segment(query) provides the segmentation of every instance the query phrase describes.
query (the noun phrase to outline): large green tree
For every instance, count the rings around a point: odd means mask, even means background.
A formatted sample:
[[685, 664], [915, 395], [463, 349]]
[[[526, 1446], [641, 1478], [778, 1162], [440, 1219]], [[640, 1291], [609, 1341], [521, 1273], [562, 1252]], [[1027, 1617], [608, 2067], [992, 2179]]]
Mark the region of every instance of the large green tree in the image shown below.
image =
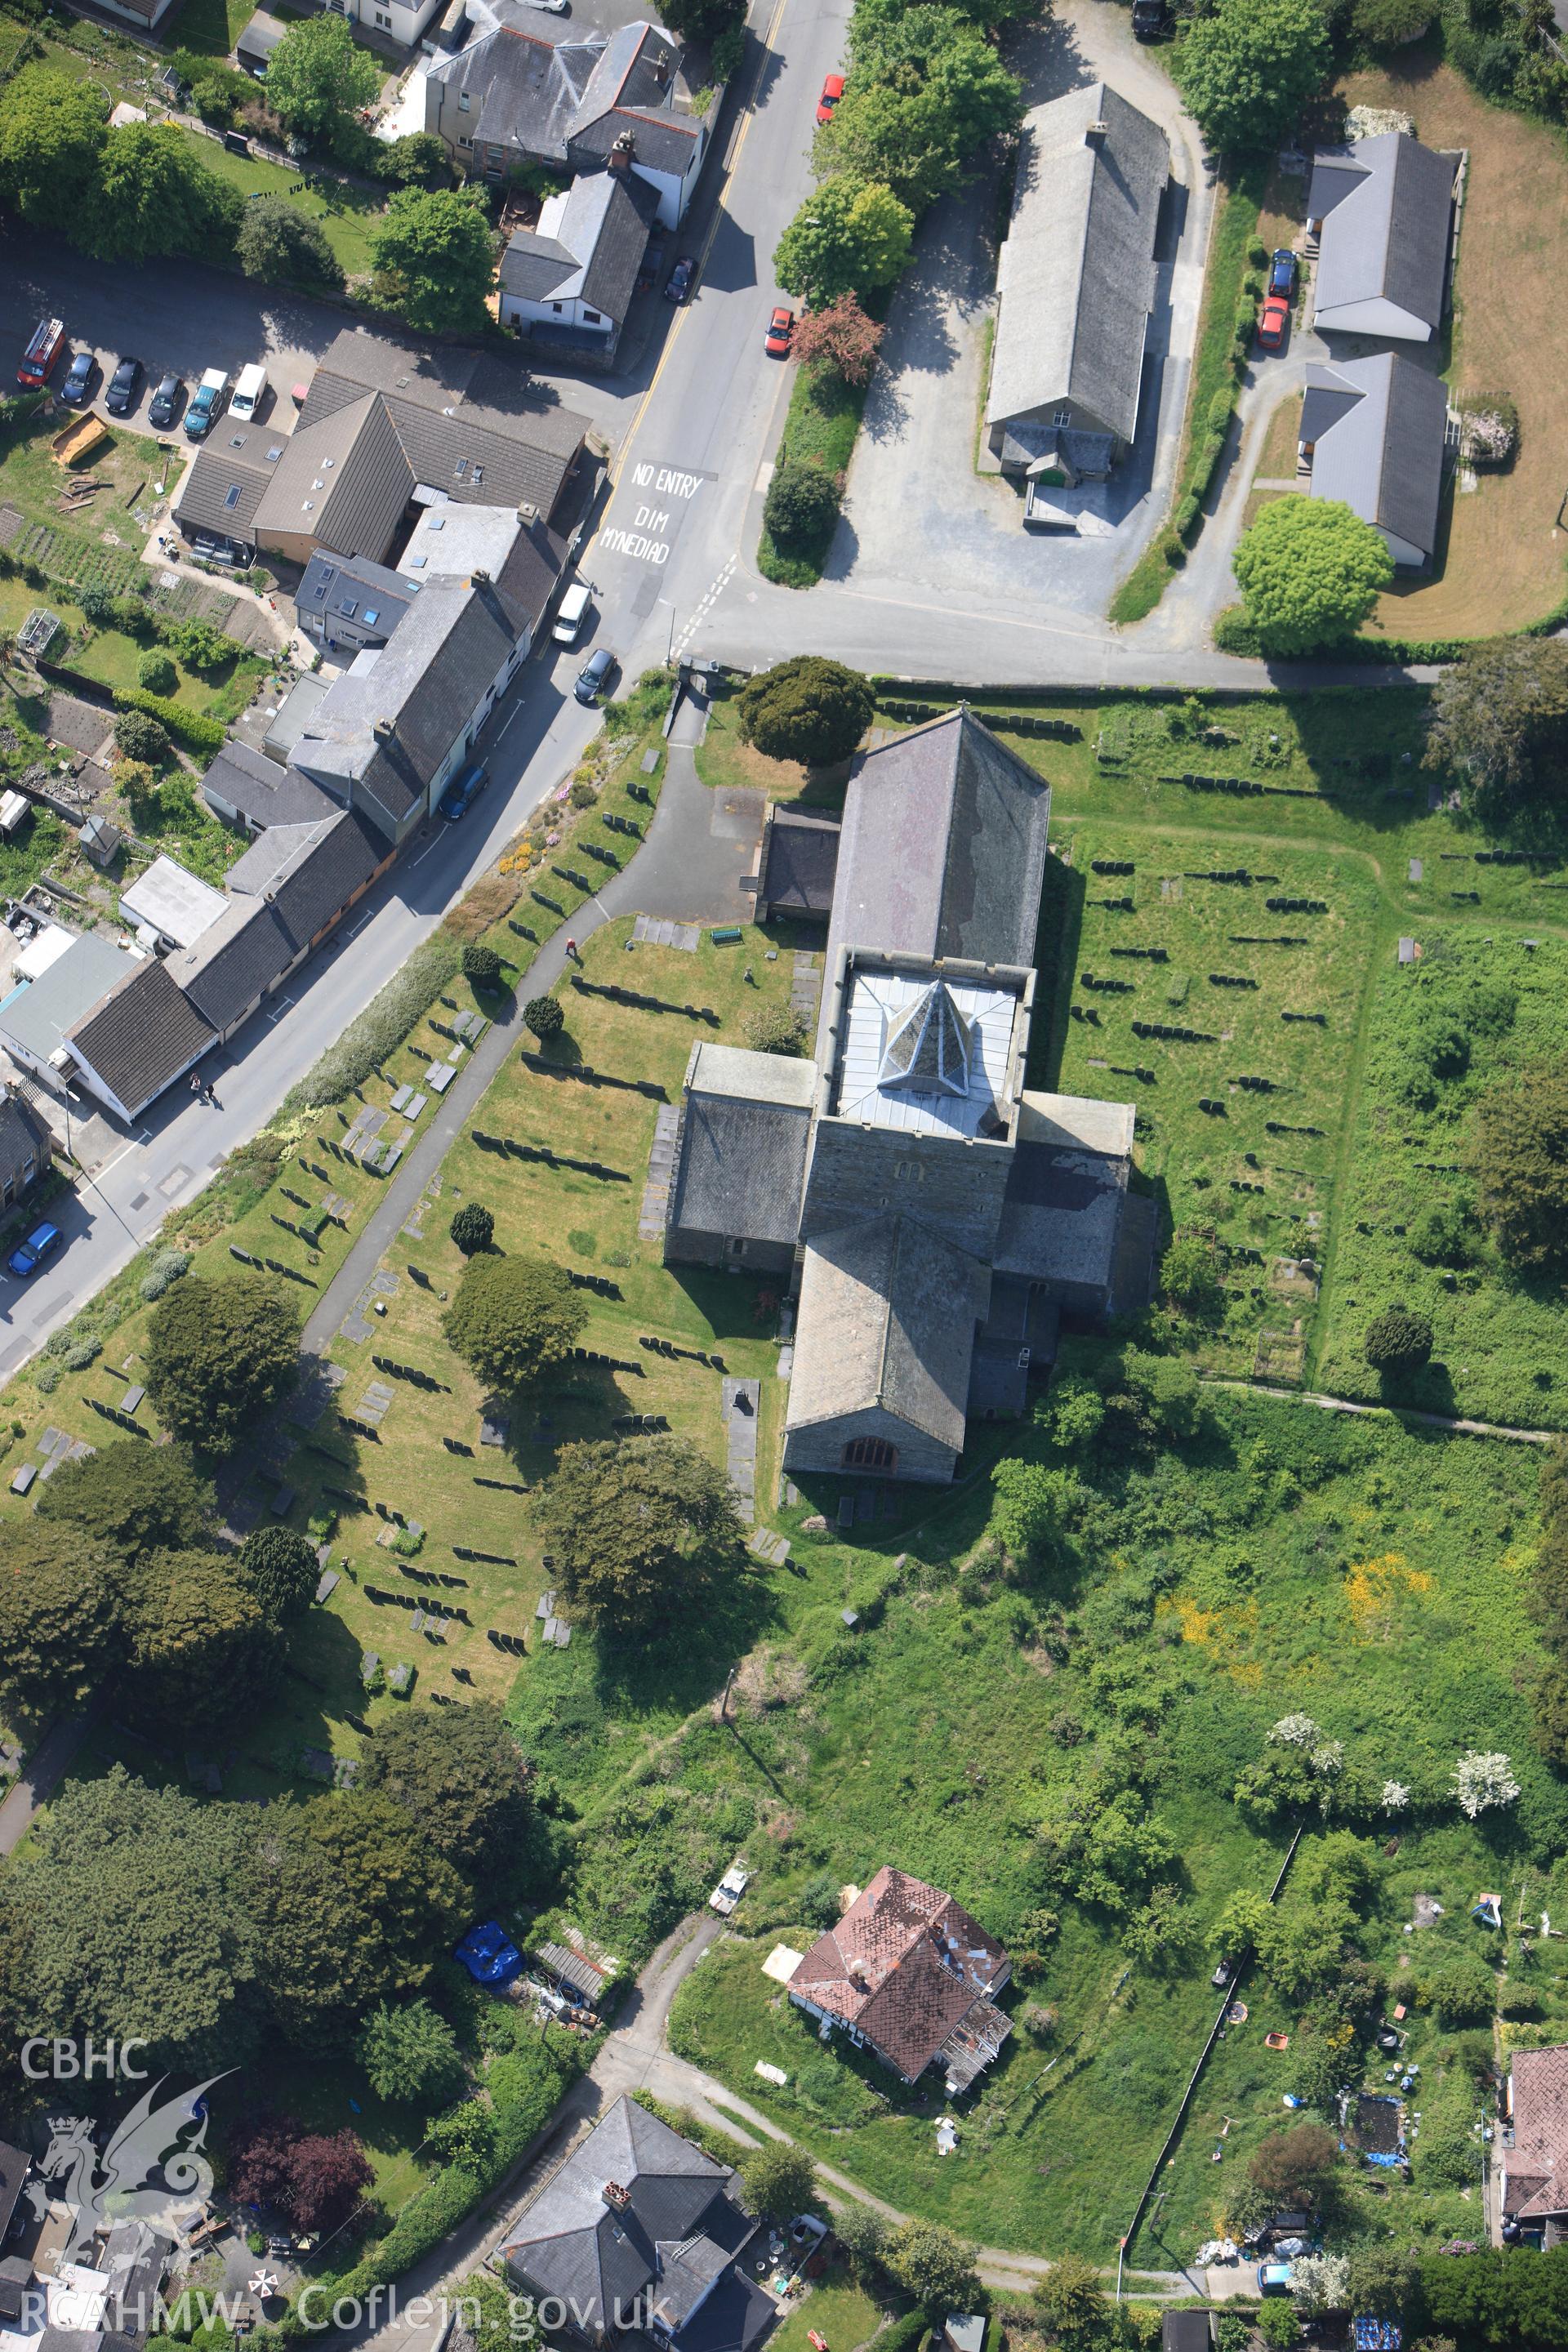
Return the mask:
[[740, 732], [765, 757], [813, 766], [831, 765], [850, 758], [869, 723], [875, 708], [875, 695], [866, 677], [838, 662], [816, 655], [792, 656], [748, 681], [739, 698]]
[[1562, 805], [1568, 776], [1568, 644], [1552, 636], [1493, 639], [1473, 646], [1441, 672], [1435, 692], [1424, 762], [1454, 772], [1467, 801], [1487, 823], [1521, 813]]
[[96, 194], [85, 191], [81, 208], [73, 214], [72, 239], [99, 259], [137, 266], [160, 257], [179, 254], [218, 262], [231, 254], [246, 206], [239, 191], [212, 170], [187, 135], [173, 125], [133, 121], [108, 131], [101, 153]]
[[1287, 656], [1306, 655], [1354, 633], [1394, 577], [1393, 560], [1382, 535], [1342, 501], [1312, 499], [1295, 492], [1270, 501], [1241, 540], [1233, 562], [1247, 607], [1266, 653]]
[[484, 187], [474, 185], [456, 190], [401, 190], [391, 198], [373, 244], [376, 292], [410, 324], [426, 333], [482, 332], [489, 320], [486, 305], [494, 274], [495, 245]]
[[817, 162], [826, 170], [852, 172], [886, 184], [918, 215], [940, 194], [976, 174], [994, 142], [1019, 128], [1024, 113], [1022, 89], [980, 26], [956, 7], [930, 4], [854, 11], [850, 23], [851, 69], [847, 88], [817, 141]]
[[262, 1526], [247, 1535], [238, 1552], [237, 1567], [240, 1581], [252, 1592], [267, 1622], [275, 1627], [300, 1618], [308, 1612], [321, 1577], [317, 1551], [303, 1536], [283, 1526]]
[[655, 1435], [617, 1444], [584, 1443], [563, 1446], [540, 1507], [540, 1521], [557, 1562], [556, 1578], [567, 1599], [615, 1634], [645, 1635], [667, 1630], [740, 1563], [743, 1535], [732, 1495], [723, 1475], [688, 1441]]
[[0, 1950], [17, 1984], [30, 2032], [150, 2041], [143, 2064], [198, 2074], [234, 2065], [245, 2057], [256, 2020], [258, 1973], [262, 1956], [252, 1896], [252, 1855], [257, 1821], [249, 1807], [198, 1804], [174, 1789], [151, 1790], [117, 1765], [102, 1779], [66, 1783], [34, 1828], [27, 1855], [14, 1864], [0, 1885], [0, 1908], [14, 1923], [13, 1934], [0, 1929]]
[[377, 2001], [395, 2002], [422, 1990], [439, 1957], [470, 1913], [468, 1887], [407, 1812], [378, 1790], [321, 1797], [301, 1806], [284, 1800], [268, 1808], [261, 1822], [254, 1908], [268, 1924], [268, 1992], [283, 2033], [307, 2048], [340, 2045]]
[[390, 2101], [422, 2102], [428, 2111], [456, 2097], [463, 2086], [464, 2069], [451, 2026], [426, 2000], [413, 2000], [395, 2005], [380, 2002], [367, 2020], [355, 2041], [355, 2054], [376, 2095]]
[[848, 291], [861, 295], [893, 283], [902, 272], [909, 256], [914, 216], [887, 185], [851, 170], [832, 176], [804, 202], [780, 240], [774, 257], [775, 276], [785, 290], [817, 306]]
[[344, 271], [319, 222], [285, 197], [264, 195], [247, 205], [236, 238], [236, 253], [244, 272], [250, 278], [268, 282], [286, 281], [314, 289], [340, 289], [344, 284]]
[[1568, 1055], [1538, 1064], [1483, 1092], [1474, 1107], [1468, 1138], [1468, 1160], [1477, 1182], [1479, 1209], [1509, 1264], [1530, 1274], [1557, 1276], [1568, 1265]]
[[0, 1524], [0, 1698], [7, 1706], [43, 1715], [84, 1703], [121, 1654], [119, 1566], [108, 1551], [68, 1524], [33, 1517]]
[[293, 21], [268, 61], [267, 100], [292, 133], [313, 142], [329, 143], [359, 110], [372, 106], [379, 92], [384, 69], [371, 52], [355, 45], [346, 18], [331, 12]]
[[68, 234], [68, 217], [96, 191], [101, 152], [107, 133], [107, 110], [96, 89], [56, 68], [36, 64], [25, 68], [0, 93], [0, 199], [29, 225]]
[[300, 1322], [299, 1310], [280, 1283], [257, 1275], [211, 1280], [191, 1274], [157, 1304], [149, 1325], [145, 1359], [147, 1388], [161, 1419], [174, 1435], [212, 1453], [226, 1453], [256, 1430], [257, 1424], [289, 1389], [298, 1376]]
[[1067, 2347], [1102, 2343], [1110, 2313], [1103, 2275], [1094, 2263], [1069, 2251], [1056, 2259], [1036, 2290], [1034, 2305], [1057, 2341]]
[[915, 2220], [906, 2223], [895, 2232], [886, 2251], [886, 2266], [896, 2282], [931, 2313], [973, 2309], [979, 2284], [975, 2266], [974, 2250], [943, 2224]]
[[151, 1551], [200, 1548], [210, 1543], [216, 1501], [211, 1485], [200, 1473], [186, 1445], [153, 1446], [141, 1438], [114, 1439], [82, 1459], [65, 1463], [40, 1490], [36, 1516], [42, 1521], [65, 1523], [124, 1562], [134, 1563]]
[[233, 1717], [266, 1683], [269, 1665], [267, 1618], [252, 1591], [231, 1559], [215, 1550], [153, 1551], [135, 1570], [126, 1612], [130, 1644], [131, 1692], [138, 1713], [177, 1733], [186, 1727], [210, 1729]]
[[1318, 0], [1219, 0], [1211, 14], [1194, 18], [1181, 41], [1173, 68], [1177, 83], [1206, 141], [1222, 154], [1262, 152], [1278, 147], [1291, 130], [1303, 106], [1324, 83], [1331, 60], [1327, 18]]
[[481, 1381], [502, 1394], [519, 1390], [566, 1360], [586, 1321], [586, 1305], [563, 1271], [542, 1259], [487, 1253], [469, 1258], [442, 1326], [449, 1343]]
[[817, 2202], [818, 2193], [815, 2166], [809, 2151], [794, 2142], [766, 2139], [741, 2161], [741, 2183], [749, 2207], [757, 2213], [787, 2221]]
[[482, 1882], [523, 1847], [531, 1827], [528, 1769], [503, 1715], [492, 1702], [481, 1700], [458, 1710], [404, 1710], [377, 1726], [363, 1754], [363, 1785], [392, 1799], [414, 1819], [438, 1855]]

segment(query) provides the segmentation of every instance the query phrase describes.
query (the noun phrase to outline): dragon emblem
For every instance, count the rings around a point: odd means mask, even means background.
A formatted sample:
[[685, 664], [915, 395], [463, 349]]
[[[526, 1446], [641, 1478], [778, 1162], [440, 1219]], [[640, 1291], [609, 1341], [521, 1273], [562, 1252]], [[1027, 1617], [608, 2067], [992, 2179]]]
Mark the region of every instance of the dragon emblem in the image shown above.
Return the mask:
[[40, 2168], [47, 2180], [62, 2184], [58, 2191], [72, 2217], [71, 2237], [61, 2254], [61, 2263], [75, 2263], [88, 2255], [96, 2236], [118, 2225], [132, 2225], [137, 2232], [134, 2259], [148, 2252], [154, 2233], [177, 2236], [182, 2221], [211, 2195], [215, 2174], [204, 2152], [207, 2126], [205, 2095], [224, 2075], [219, 2074], [176, 2096], [153, 2104], [168, 2076], [154, 2082], [114, 2129], [101, 2155], [96, 2147], [90, 2118], [69, 2115], [50, 2118], [50, 2141]]

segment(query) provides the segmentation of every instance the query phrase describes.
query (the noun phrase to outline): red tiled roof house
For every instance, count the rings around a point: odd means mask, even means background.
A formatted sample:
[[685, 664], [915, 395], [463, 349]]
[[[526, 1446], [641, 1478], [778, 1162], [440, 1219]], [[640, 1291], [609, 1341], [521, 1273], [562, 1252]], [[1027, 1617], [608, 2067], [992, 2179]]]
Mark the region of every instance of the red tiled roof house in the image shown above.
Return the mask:
[[950, 2095], [964, 2091], [998, 2053], [1011, 2026], [993, 1998], [1010, 1981], [1011, 1965], [1004, 1949], [952, 1897], [900, 1871], [884, 1866], [842, 1916], [805, 1954], [789, 1981], [790, 1997], [820, 2022], [823, 2040], [838, 2025], [857, 2045], [868, 2048], [905, 2081], [912, 2084], [933, 2062], [941, 2062]]
[[1568, 2240], [1568, 2044], [1512, 2053], [1510, 2088], [1512, 2122], [1511, 2145], [1505, 2138], [1501, 2207], [1504, 2222], [1528, 2232], [1542, 2229], [1548, 2247]]

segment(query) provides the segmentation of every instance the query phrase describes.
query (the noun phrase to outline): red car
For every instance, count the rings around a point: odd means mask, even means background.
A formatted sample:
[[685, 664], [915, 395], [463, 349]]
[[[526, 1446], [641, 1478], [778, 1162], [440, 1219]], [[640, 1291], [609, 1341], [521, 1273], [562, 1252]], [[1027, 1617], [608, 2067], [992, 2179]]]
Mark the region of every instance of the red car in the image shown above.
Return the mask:
[[29, 341], [16, 373], [16, 382], [25, 389], [42, 389], [58, 359], [64, 345], [65, 332], [63, 322], [58, 319], [48, 319], [39, 322]]
[[845, 92], [845, 76], [838, 74], [830, 74], [826, 79], [816, 110], [816, 121], [820, 125], [831, 121], [837, 105]]
[[789, 355], [795, 320], [794, 310], [783, 306], [775, 306], [772, 312], [764, 346], [767, 355], [782, 358]]
[[1258, 332], [1259, 342], [1270, 349], [1278, 349], [1284, 344], [1290, 314], [1290, 303], [1281, 296], [1270, 295], [1265, 299], [1258, 322]]

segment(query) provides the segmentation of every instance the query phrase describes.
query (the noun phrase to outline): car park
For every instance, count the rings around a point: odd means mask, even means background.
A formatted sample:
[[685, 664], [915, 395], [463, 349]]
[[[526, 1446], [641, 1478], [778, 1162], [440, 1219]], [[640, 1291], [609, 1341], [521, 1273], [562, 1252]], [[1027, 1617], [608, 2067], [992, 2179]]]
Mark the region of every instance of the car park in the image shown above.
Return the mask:
[[825, 124], [832, 121], [834, 111], [844, 93], [847, 79], [842, 74], [829, 74], [825, 80], [816, 109], [816, 120], [819, 124]]
[[85, 408], [90, 398], [92, 382], [96, 369], [96, 362], [91, 352], [78, 352], [73, 357], [65, 377], [58, 387], [57, 395], [64, 404]]
[[460, 820], [489, 783], [489, 770], [481, 763], [476, 762], [466, 768], [445, 791], [438, 803], [439, 813], [447, 823], [455, 823]]
[[795, 322], [795, 312], [784, 306], [775, 306], [773, 310], [764, 342], [764, 348], [767, 355], [783, 358], [788, 355], [792, 346]]
[[1285, 342], [1290, 314], [1290, 306], [1288, 300], [1279, 296], [1271, 294], [1265, 299], [1258, 323], [1258, 333], [1260, 343], [1270, 350], [1279, 349]]
[[592, 655], [578, 676], [574, 687], [575, 698], [584, 706], [595, 704], [616, 669], [616, 657], [608, 648], [600, 648]]
[[28, 1278], [62, 1244], [63, 1235], [56, 1225], [47, 1222], [36, 1226], [8, 1255], [5, 1263], [11, 1274], [20, 1279]]
[[16, 373], [17, 383], [27, 390], [42, 388], [58, 362], [64, 345], [64, 325], [59, 319], [49, 319], [39, 322], [29, 341]]
[[562, 599], [552, 633], [553, 641], [566, 646], [574, 645], [579, 636], [590, 607], [590, 592], [588, 586], [580, 582], [568, 588]]
[[172, 427], [177, 419], [184, 394], [184, 385], [181, 377], [168, 373], [160, 380], [149, 405], [148, 422], [156, 430], [164, 430]]
[[211, 369], [205, 372], [186, 410], [184, 427], [186, 437], [195, 440], [205, 438], [221, 415], [227, 397], [228, 386], [226, 375], [222, 370]]
[[677, 260], [665, 288], [666, 299], [675, 304], [681, 304], [688, 299], [694, 280], [697, 266], [694, 257], [683, 256]]
[[105, 395], [105, 407], [111, 415], [123, 416], [132, 413], [139, 396], [144, 372], [140, 359], [123, 355], [118, 362]]
[[1294, 296], [1298, 273], [1298, 257], [1289, 248], [1275, 249], [1271, 258], [1268, 291], [1269, 295], [1278, 295], [1289, 299]]

